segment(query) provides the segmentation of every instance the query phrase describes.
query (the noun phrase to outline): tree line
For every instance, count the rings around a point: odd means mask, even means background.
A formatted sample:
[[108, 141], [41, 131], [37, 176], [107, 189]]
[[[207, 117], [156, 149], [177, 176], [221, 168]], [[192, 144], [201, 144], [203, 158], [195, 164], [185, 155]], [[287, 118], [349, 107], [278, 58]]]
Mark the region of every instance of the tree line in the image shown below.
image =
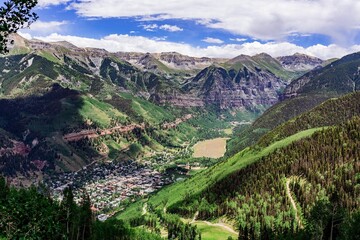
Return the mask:
[[158, 235], [147, 232], [144, 230], [131, 228], [128, 223], [115, 219], [111, 219], [104, 222], [97, 221], [91, 209], [91, 201], [88, 195], [84, 192], [81, 202], [76, 205], [71, 188], [64, 189], [64, 196], [61, 202], [53, 200], [45, 187], [32, 187], [28, 189], [16, 189], [8, 186], [4, 178], [0, 177], [0, 238], [13, 239], [59, 239], [82, 240], [88, 239], [121, 240], [139, 239], [150, 240], [156, 240], [161, 239]]
[[[257, 162], [235, 172], [213, 184], [200, 195], [189, 197], [179, 204], [169, 207], [168, 211], [186, 216], [190, 216], [199, 210], [199, 218], [207, 219], [220, 217], [225, 215], [236, 221], [240, 231], [241, 239], [267, 239], [262, 235], [271, 236], [294, 236], [304, 231], [310, 236], [328, 236], [331, 229], [332, 233], [332, 239], [341, 238], [341, 226], [353, 219], [353, 224], [358, 224], [357, 213], [360, 209], [360, 167], [359, 163], [360, 155], [360, 118], [356, 117], [346, 123], [316, 132], [312, 136], [293, 143], [264, 157]], [[302, 228], [295, 219], [295, 212], [287, 194], [286, 181], [290, 181], [290, 191], [296, 201], [297, 209], [306, 228]], [[325, 209], [330, 209], [327, 214], [318, 212]], [[327, 207], [317, 207], [322, 205]]]

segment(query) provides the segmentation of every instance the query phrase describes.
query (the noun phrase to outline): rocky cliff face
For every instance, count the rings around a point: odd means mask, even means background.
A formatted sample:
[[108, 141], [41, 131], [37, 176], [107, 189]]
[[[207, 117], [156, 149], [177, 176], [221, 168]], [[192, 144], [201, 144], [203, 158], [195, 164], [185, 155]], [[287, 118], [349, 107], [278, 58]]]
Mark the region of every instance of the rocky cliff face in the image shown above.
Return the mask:
[[123, 60], [127, 61], [142, 69], [151, 71], [164, 72], [162, 73], [176, 71], [192, 72], [195, 70], [200, 70], [211, 65], [215, 63], [222, 63], [226, 61], [226, 59], [212, 58], [208, 58], [204, 57], [200, 58], [183, 55], [176, 52], [150, 53], [119, 52], [115, 55]]
[[186, 100], [183, 95], [164, 96], [163, 101], [180, 106], [189, 104], [197, 106], [216, 106], [220, 109], [244, 109], [253, 110], [259, 108], [260, 106], [265, 107], [273, 105], [278, 101], [280, 92], [286, 85], [287, 80], [278, 76], [287, 76], [287, 70], [283, 69], [279, 62], [267, 54], [259, 54], [254, 56], [240, 55], [221, 64], [216, 64], [208, 67], [199, 72], [195, 77], [191, 78], [183, 85], [182, 90], [188, 94]]
[[158, 54], [154, 54], [155, 57], [164, 64], [170, 68], [172, 68], [180, 70], [197, 70], [202, 69], [211, 65], [215, 63], [222, 63], [228, 60], [227, 59], [202, 57], [200, 58], [187, 56], [174, 52], [165, 52]]
[[292, 71], [308, 71], [320, 66], [325, 62], [321, 59], [303, 54], [295, 53], [297, 54], [295, 54], [291, 56], [286, 56], [278, 57], [277, 59], [285, 69]]
[[338, 60], [333, 62], [322, 68], [316, 68], [297, 79], [287, 86], [282, 96], [282, 99], [291, 98], [300, 95], [313, 95], [318, 94], [322, 95], [335, 96], [359, 90], [360, 88], [360, 53], [355, 53], [346, 56]]
[[[83, 91], [89, 91], [92, 95], [109, 95], [108, 89], [114, 89], [113, 92], [123, 91], [139, 95], [159, 104], [168, 104], [185, 107], [216, 105], [220, 109], [234, 108], [239, 109], [255, 109], [257, 105], [269, 106], [277, 102], [280, 92], [286, 86], [287, 81], [306, 69], [317, 66], [322, 60], [303, 55], [297, 55], [275, 59], [264, 53], [253, 56], [241, 55], [232, 59], [201, 58], [186, 56], [175, 52], [159, 53], [111, 53], [102, 49], [84, 48], [79, 48], [69, 42], [62, 42], [48, 43], [36, 40], [26, 40], [14, 34], [15, 45], [12, 50], [14, 56], [2, 60], [5, 64], [0, 69], [0, 80], [5, 94], [21, 94], [21, 89], [36, 89], [44, 86], [44, 79], [50, 79], [67, 87]], [[20, 51], [24, 55], [17, 55]], [[21, 56], [18, 60], [17, 56]]]
[[[231, 108], [236, 109], [255, 109], [260, 106], [268, 106], [272, 105], [278, 101], [279, 91], [280, 89], [285, 87], [285, 81], [277, 77], [269, 71], [259, 69], [255, 72], [245, 67], [237, 71], [233, 69], [227, 70], [221, 67], [211, 66], [201, 71], [196, 77], [191, 79], [183, 86], [183, 90], [196, 96], [196, 101], [192, 101], [193, 103], [197, 103], [202, 106], [207, 105], [214, 105], [221, 109], [227, 109]], [[184, 101], [182, 99], [177, 103], [179, 104]]]

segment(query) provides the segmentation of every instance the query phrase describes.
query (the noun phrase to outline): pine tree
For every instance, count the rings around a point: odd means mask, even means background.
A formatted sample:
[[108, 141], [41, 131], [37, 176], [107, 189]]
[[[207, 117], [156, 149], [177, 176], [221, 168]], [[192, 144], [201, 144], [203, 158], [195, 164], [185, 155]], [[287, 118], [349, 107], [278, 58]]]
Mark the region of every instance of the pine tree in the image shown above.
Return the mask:
[[83, 195], [81, 204], [80, 209], [80, 215], [79, 213], [80, 219], [80, 223], [78, 231], [78, 235], [77, 239], [81, 239], [83, 240], [90, 239], [91, 234], [91, 230], [93, 218], [91, 209], [91, 205], [90, 198], [88, 194], [84, 192]]
[[76, 216], [78, 213], [76, 204], [74, 200], [74, 196], [71, 187], [69, 187], [64, 190], [63, 195], [63, 199], [61, 203], [61, 208], [62, 208], [64, 213], [65, 213], [66, 230], [66, 234], [69, 239], [75, 239], [76, 218]]

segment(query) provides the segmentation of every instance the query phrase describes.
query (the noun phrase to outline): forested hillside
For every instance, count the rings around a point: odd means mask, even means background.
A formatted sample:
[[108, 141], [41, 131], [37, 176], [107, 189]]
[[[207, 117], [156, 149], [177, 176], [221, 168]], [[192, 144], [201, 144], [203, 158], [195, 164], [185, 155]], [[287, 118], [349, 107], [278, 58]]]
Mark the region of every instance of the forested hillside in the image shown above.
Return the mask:
[[[24, 178], [29, 185], [53, 174], [76, 171], [94, 162], [109, 160], [120, 162], [125, 159], [140, 160], [157, 170], [177, 169], [180, 163], [200, 166], [200, 172], [191, 178], [160, 190], [148, 199], [122, 205], [127, 208], [118, 218], [128, 221], [130, 225], [118, 221], [97, 223], [90, 219], [86, 226], [79, 219], [72, 223], [77, 230], [70, 238], [86, 238], [78, 232], [88, 232], [95, 240], [104, 227], [115, 233], [118, 226], [131, 239], [147, 233], [132, 229], [140, 225], [156, 234], [181, 239], [200, 239], [198, 227], [200, 223], [192, 224], [180, 217], [201, 221], [222, 218], [240, 232], [240, 238], [310, 237], [328, 232], [328, 221], [341, 215], [342, 225], [331, 223], [334, 236], [345, 236], [345, 229], [351, 229], [350, 214], [358, 209], [358, 183], [357, 144], [359, 119], [348, 120], [359, 115], [359, 93], [354, 93], [335, 99], [327, 100], [357, 90], [359, 54], [350, 55], [323, 67], [317, 65], [323, 61], [299, 55], [287, 58], [282, 62], [266, 54], [260, 54], [252, 57], [241, 55], [231, 60], [183, 58], [197, 62], [198, 66], [208, 65], [205, 69], [172, 69], [163, 62], [161, 55], [114, 54], [98, 49], [81, 49], [63, 42], [51, 44], [24, 40], [26, 51], [16, 52], [17, 46], [12, 51], [13, 55], [0, 58], [2, 65], [1, 81], [0, 120], [0, 171], [10, 179]], [[220, 161], [193, 160], [188, 146], [202, 139], [220, 136], [237, 124], [234, 138], [229, 142], [227, 157]], [[3, 188], [11, 194], [35, 194], [53, 209], [50, 215], [57, 219], [59, 211], [64, 211], [61, 205], [37, 190], [20, 191]], [[335, 210], [324, 218], [321, 226], [312, 220], [318, 206]], [[269, 109], [250, 126], [240, 124], [244, 121], [249, 121], [279, 99], [283, 100]], [[81, 209], [87, 200], [85, 194], [79, 208], [72, 214], [82, 216]], [[317, 68], [287, 84], [288, 80], [315, 67]], [[57, 229], [64, 227], [60, 219]], [[142, 200], [139, 196], [131, 200]]]
[[133, 229], [126, 223], [115, 219], [104, 223], [96, 220], [91, 209], [91, 201], [88, 196], [84, 193], [82, 200], [79, 204], [76, 204], [71, 189], [64, 190], [64, 200], [60, 203], [50, 198], [49, 194], [45, 188], [39, 188], [21, 189], [9, 188], [6, 183], [4, 178], [0, 178], [0, 239], [7, 239], [78, 239], [89, 239], [100, 240], [98, 239], [129, 240], [133, 239], [140, 240], [156, 240], [162, 238], [154, 234], [150, 233], [140, 229]]
[[[359, 174], [360, 170], [359, 160], [360, 152], [360, 118], [355, 118], [343, 124], [318, 131], [311, 136], [294, 142], [262, 157], [257, 161], [214, 181], [205, 189], [196, 194], [196, 189], [189, 190], [187, 195], [177, 196], [178, 200], [174, 202], [170, 196], [166, 197], [165, 192], [160, 192], [154, 198], [150, 198], [151, 208], [159, 215], [165, 203], [167, 213], [175, 213], [188, 218], [195, 216], [199, 219], [216, 219], [224, 216], [239, 229], [240, 239], [292, 239], [327, 238], [331, 236], [335, 239], [350, 239], [350, 236], [357, 236], [354, 227], [360, 221], [358, 217], [360, 190]], [[245, 154], [236, 155], [237, 161], [241, 162]], [[205, 172], [202, 177], [207, 178]]]
[[355, 116], [360, 116], [360, 92], [356, 92], [338, 98], [334, 98], [326, 101], [314, 108], [292, 119], [277, 127], [268, 133], [261, 137], [258, 143], [261, 146], [266, 146], [273, 142], [295, 134], [297, 132], [308, 129], [313, 128], [324, 126], [330, 126], [343, 123]]
[[357, 52], [344, 57], [327, 65], [322, 68], [317, 68], [292, 81], [284, 90], [280, 98], [281, 101], [268, 109], [250, 126], [238, 128], [235, 132], [235, 137], [229, 142], [227, 156], [231, 156], [248, 146], [255, 144], [259, 140], [261, 136], [283, 123], [315, 107], [321, 103], [331, 98], [339, 97], [347, 93], [358, 91], [359, 73], [358, 67], [360, 63], [360, 56]]

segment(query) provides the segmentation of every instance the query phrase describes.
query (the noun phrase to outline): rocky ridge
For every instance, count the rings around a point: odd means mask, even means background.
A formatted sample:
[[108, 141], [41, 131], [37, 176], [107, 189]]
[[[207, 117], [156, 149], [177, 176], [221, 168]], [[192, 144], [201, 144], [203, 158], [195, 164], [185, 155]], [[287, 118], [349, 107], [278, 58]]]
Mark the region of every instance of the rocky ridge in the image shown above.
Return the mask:
[[303, 54], [297, 53], [293, 54], [295, 55], [288, 56], [284, 56], [276, 58], [281, 64], [284, 68], [289, 70], [292, 71], [308, 71], [313, 69], [317, 67], [321, 67], [324, 62], [323, 60], [318, 58]]
[[[21, 51], [24, 55], [16, 67], [16, 60], [8, 64], [10, 68], [5, 67], [1, 68], [0, 82], [4, 82], [9, 76], [20, 75], [11, 84], [7, 84], [6, 94], [13, 94], [20, 91], [16, 89], [37, 81], [40, 75], [44, 75], [54, 81], [71, 88], [90, 91], [94, 95], [105, 94], [103, 89], [116, 88], [115, 92], [120, 91], [130, 92], [159, 104], [168, 104], [184, 107], [199, 107], [214, 105], [221, 109], [235, 108], [240, 110], [247, 109], [254, 109], [258, 106], [269, 107], [278, 101], [281, 90], [287, 85], [287, 81], [306, 69], [311, 69], [321, 64], [322, 60], [307, 56], [298, 54], [288, 57], [283, 57], [276, 59], [264, 53], [253, 56], [241, 55], [232, 59], [206, 58], [189, 57], [175, 52], [161, 53], [126, 53], [122, 52], [112, 53], [102, 49], [88, 48], [80, 48], [68, 42], [61, 42], [49, 43], [36, 40], [25, 40], [18, 35], [14, 35], [15, 44], [12, 49], [13, 55]], [[34, 65], [32, 71], [29, 70], [31, 64]], [[41, 66], [40, 70], [34, 66]]]

